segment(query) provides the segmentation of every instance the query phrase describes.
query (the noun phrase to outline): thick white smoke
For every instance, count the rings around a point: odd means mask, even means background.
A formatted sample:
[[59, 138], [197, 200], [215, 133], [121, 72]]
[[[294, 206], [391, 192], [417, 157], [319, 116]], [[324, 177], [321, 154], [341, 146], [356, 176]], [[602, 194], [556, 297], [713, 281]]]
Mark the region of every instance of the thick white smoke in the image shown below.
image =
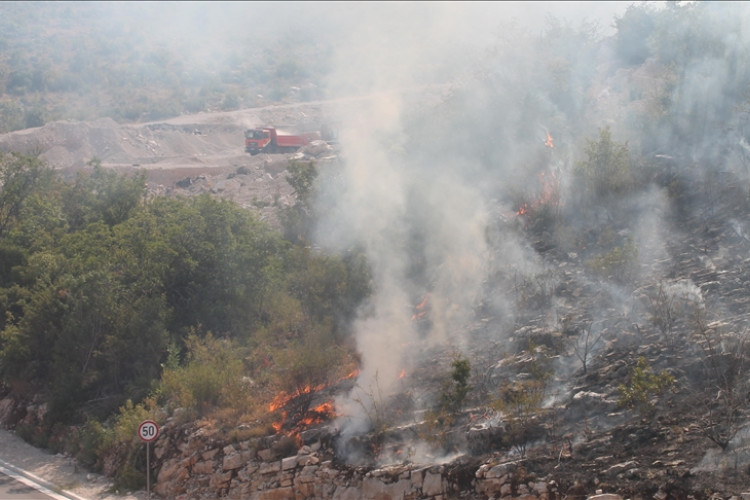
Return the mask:
[[[355, 391], [336, 403], [340, 413], [346, 414], [345, 432], [360, 432], [372, 424], [387, 397], [398, 388], [399, 376], [412, 358], [438, 344], [461, 350], [466, 348], [465, 332], [491, 267], [517, 268], [534, 274], [540, 269], [535, 255], [508, 234], [493, 242], [494, 251], [509, 249], [505, 257], [490, 253], [488, 230], [491, 212], [512, 210], [507, 195], [554, 164], [544, 146], [546, 127], [535, 120], [540, 116], [553, 121], [556, 111], [542, 96], [524, 96], [524, 79], [533, 77], [533, 54], [511, 33], [523, 33], [525, 45], [534, 37], [525, 35], [544, 24], [544, 13], [535, 11], [537, 24], [511, 27], [513, 21], [529, 22], [531, 15], [526, 4], [400, 3], [345, 5], [335, 19], [344, 22], [328, 90], [332, 96], [359, 96], [360, 100], [343, 102], [337, 120], [342, 151], [343, 170], [329, 217], [320, 223], [318, 241], [329, 249], [362, 245], [373, 268], [374, 295], [355, 325], [358, 350], [362, 353], [362, 368]], [[427, 332], [413, 318], [419, 304], [430, 309]], [[493, 306], [513, 314], [510, 305], [499, 303]]]

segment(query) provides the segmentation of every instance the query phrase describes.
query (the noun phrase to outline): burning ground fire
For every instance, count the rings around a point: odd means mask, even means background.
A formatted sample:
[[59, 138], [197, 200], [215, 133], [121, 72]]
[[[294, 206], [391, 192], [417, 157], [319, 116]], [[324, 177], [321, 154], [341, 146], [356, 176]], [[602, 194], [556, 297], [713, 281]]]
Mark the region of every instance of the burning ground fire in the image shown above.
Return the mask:
[[425, 318], [429, 312], [429, 300], [431, 294], [427, 293], [419, 304], [414, 307], [414, 312], [411, 318], [411, 321], [414, 321]]
[[[304, 387], [291, 394], [282, 391], [269, 403], [269, 412], [275, 412], [281, 409], [281, 416], [280, 420], [271, 424], [277, 433], [282, 432], [285, 427], [291, 426], [291, 430], [286, 433], [290, 436], [297, 436], [310, 426], [333, 419], [336, 415], [333, 399], [311, 408], [305, 408], [298, 412], [286, 408], [295, 401], [299, 401], [303, 398], [310, 397], [315, 393], [327, 388], [336, 383], [345, 380], [354, 378], [359, 374], [359, 370], [354, 370], [345, 377], [332, 383]], [[307, 406], [304, 402], [299, 406]], [[291, 416], [294, 421], [289, 422]]]
[[[548, 204], [555, 205], [559, 204], [560, 181], [554, 171], [548, 175], [544, 172], [539, 173], [539, 184], [541, 187], [541, 192], [537, 199], [532, 202], [523, 202], [516, 211], [516, 216], [523, 216], [528, 215], [531, 210]], [[549, 131], [545, 130], [546, 136], [544, 146], [550, 149], [554, 149], [554, 140]]]
[[551, 149], [554, 149], [554, 141], [551, 135], [550, 134], [548, 130], [546, 133], [546, 135], [545, 146]]
[[[306, 411], [305, 416], [296, 422], [295, 427], [287, 435], [294, 436], [299, 435], [302, 431], [313, 425], [324, 422], [333, 418], [336, 416], [333, 401], [331, 400]], [[277, 433], [282, 432], [285, 423], [288, 417], [288, 413], [282, 410], [282, 420], [273, 423], [272, 426]]]
[[522, 203], [516, 212], [516, 215], [521, 216], [528, 215], [531, 210], [546, 205], [550, 205], [554, 206], [559, 205], [560, 197], [560, 182], [557, 176], [554, 172], [547, 175], [545, 172], [539, 173], [539, 183], [541, 186], [541, 193], [532, 203], [526, 202]]

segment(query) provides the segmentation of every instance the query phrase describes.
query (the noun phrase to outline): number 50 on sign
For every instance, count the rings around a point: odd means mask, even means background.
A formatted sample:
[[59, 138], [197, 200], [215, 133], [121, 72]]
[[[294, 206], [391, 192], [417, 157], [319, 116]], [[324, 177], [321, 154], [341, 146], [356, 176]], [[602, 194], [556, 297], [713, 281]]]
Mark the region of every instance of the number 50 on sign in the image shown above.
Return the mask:
[[138, 435], [141, 440], [147, 443], [153, 441], [158, 437], [159, 431], [158, 425], [154, 421], [146, 420], [141, 423], [138, 429]]

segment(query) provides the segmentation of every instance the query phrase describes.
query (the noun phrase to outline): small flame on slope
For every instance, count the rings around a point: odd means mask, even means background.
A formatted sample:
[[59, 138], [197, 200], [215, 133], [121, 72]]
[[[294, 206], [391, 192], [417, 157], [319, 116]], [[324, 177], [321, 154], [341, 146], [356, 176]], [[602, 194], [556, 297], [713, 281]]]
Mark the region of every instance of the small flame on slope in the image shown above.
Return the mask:
[[560, 181], [554, 171], [548, 175], [544, 172], [539, 174], [539, 183], [541, 186], [541, 192], [537, 198], [530, 203], [524, 201], [516, 211], [516, 215], [521, 216], [528, 215], [531, 210], [544, 205], [556, 206], [560, 204]]
[[548, 130], [546, 133], [546, 135], [545, 146], [551, 149], [554, 149], [554, 141], [551, 135], [550, 134]]
[[[277, 433], [281, 432], [288, 417], [288, 413], [282, 408], [297, 397], [319, 391], [328, 387], [333, 384], [320, 384], [315, 386], [306, 386], [296, 391], [291, 395], [283, 391], [274, 398], [269, 405], [269, 411], [272, 412], [282, 409], [280, 420], [271, 425]], [[328, 401], [316, 407], [307, 410], [300, 420], [295, 424], [295, 428], [289, 432], [290, 436], [298, 435], [302, 429], [303, 430], [311, 425], [322, 422], [336, 416], [333, 401]], [[356, 369], [351, 372], [340, 380], [345, 380], [354, 378], [359, 375], [360, 370]]]
[[414, 307], [414, 312], [411, 317], [411, 321], [415, 321], [423, 318], [428, 314], [429, 310], [429, 301], [430, 293], [426, 293], [422, 301]]

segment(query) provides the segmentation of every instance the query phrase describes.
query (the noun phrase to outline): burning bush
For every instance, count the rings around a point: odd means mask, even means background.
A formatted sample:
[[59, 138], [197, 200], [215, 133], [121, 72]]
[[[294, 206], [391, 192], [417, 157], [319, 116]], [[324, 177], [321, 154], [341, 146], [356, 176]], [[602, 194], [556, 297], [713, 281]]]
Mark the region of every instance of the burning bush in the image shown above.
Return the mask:
[[553, 232], [561, 218], [560, 179], [554, 172], [550, 173], [541, 172], [538, 176], [538, 185], [534, 193], [526, 193], [516, 197], [515, 205], [517, 206], [516, 215], [523, 219], [524, 228], [533, 234], [540, 236], [544, 234]]

